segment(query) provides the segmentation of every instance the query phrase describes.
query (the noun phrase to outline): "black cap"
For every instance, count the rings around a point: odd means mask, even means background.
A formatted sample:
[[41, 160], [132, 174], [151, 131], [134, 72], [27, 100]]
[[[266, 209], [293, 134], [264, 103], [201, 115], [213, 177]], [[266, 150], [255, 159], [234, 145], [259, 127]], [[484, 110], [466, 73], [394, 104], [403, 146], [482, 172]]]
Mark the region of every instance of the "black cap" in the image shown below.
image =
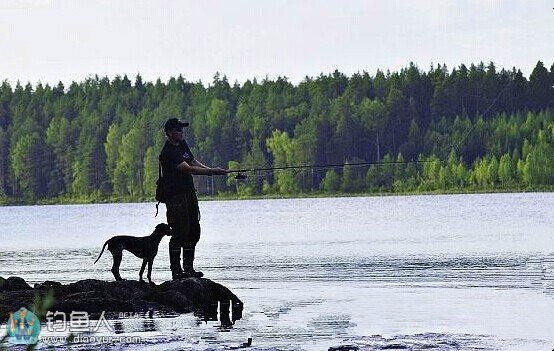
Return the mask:
[[164, 129], [166, 132], [172, 129], [181, 128], [189, 126], [189, 123], [180, 121], [176, 118], [170, 118], [165, 122]]

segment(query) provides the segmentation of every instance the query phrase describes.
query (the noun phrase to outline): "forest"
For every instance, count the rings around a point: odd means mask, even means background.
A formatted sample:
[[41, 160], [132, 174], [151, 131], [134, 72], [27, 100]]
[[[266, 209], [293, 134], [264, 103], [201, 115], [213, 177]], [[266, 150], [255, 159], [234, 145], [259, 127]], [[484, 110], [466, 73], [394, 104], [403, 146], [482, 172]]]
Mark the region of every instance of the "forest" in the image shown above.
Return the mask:
[[[412, 63], [397, 72], [356, 73], [348, 76], [338, 71], [304, 79], [295, 86], [286, 77], [230, 83], [226, 76], [216, 73], [211, 84], [187, 81], [182, 75], [166, 81], [145, 82], [139, 74], [131, 80], [127, 76], [105, 77], [93, 76], [65, 87], [61, 82], [55, 86], [3, 82], [0, 88], [0, 204], [118, 201], [153, 201], [158, 171], [158, 155], [164, 143], [163, 124], [170, 116], [192, 123], [185, 130], [185, 137], [195, 156], [205, 164], [235, 169], [309, 165], [348, 164], [344, 167], [253, 172], [244, 180], [235, 180], [232, 176], [194, 177], [199, 194], [225, 197], [326, 195], [331, 194], [446, 192], [552, 190], [554, 183], [554, 64], [549, 69], [539, 60], [527, 79], [518, 68], [498, 69], [493, 63], [464, 65], [450, 69], [439, 64], [424, 71]], [[375, 163], [369, 166], [347, 166], [359, 162]]]

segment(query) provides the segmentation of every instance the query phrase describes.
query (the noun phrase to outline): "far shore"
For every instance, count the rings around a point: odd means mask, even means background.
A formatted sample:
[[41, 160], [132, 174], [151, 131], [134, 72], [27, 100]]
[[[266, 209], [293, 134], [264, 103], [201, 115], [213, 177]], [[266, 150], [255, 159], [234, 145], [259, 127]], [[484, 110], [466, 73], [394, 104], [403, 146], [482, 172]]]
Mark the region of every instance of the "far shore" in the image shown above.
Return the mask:
[[[371, 197], [394, 196], [447, 195], [484, 194], [509, 193], [545, 193], [554, 192], [554, 186], [543, 186], [545, 187], [523, 188], [463, 189], [435, 190], [429, 191], [404, 191], [400, 192], [382, 191], [354, 193], [346, 192], [312, 192], [292, 194], [271, 194], [249, 195], [241, 195], [234, 193], [220, 193], [216, 195], [210, 195], [198, 194], [199, 201], [252, 200], [277, 199], [318, 198], [353, 197]], [[99, 196], [87, 198], [60, 197], [47, 199], [29, 200], [6, 198], [0, 198], [0, 206], [44, 205], [96, 204], [115, 203], [148, 203], [157, 202], [151, 197], [134, 197]]]

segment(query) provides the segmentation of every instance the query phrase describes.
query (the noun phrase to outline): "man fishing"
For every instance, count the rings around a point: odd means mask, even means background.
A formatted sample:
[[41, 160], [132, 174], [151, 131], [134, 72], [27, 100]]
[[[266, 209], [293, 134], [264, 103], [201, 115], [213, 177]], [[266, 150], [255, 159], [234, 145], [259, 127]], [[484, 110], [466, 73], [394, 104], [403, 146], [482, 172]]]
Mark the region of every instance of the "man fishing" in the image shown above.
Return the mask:
[[[211, 168], [203, 164], [195, 158], [183, 136], [183, 128], [188, 126], [189, 122], [182, 122], [175, 118], [169, 118], [164, 125], [164, 131], [168, 140], [165, 143], [159, 157], [164, 181], [164, 189], [166, 196], [167, 221], [174, 233], [169, 242], [169, 253], [172, 276], [173, 280], [191, 277], [202, 277], [204, 273], [194, 270], [193, 265], [195, 253], [195, 247], [200, 237], [200, 212], [192, 175], [227, 175], [228, 170], [221, 168]], [[182, 268], [180, 262], [181, 250], [183, 254], [183, 263]]]

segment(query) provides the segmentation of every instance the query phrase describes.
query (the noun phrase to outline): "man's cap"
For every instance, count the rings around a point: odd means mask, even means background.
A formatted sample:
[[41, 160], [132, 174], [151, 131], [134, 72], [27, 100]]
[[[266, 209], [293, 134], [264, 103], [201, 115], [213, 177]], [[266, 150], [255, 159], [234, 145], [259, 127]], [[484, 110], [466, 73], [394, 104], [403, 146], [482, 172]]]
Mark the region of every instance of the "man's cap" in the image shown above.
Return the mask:
[[165, 122], [164, 129], [166, 132], [173, 129], [181, 128], [189, 126], [189, 123], [180, 121], [176, 118], [170, 118]]

